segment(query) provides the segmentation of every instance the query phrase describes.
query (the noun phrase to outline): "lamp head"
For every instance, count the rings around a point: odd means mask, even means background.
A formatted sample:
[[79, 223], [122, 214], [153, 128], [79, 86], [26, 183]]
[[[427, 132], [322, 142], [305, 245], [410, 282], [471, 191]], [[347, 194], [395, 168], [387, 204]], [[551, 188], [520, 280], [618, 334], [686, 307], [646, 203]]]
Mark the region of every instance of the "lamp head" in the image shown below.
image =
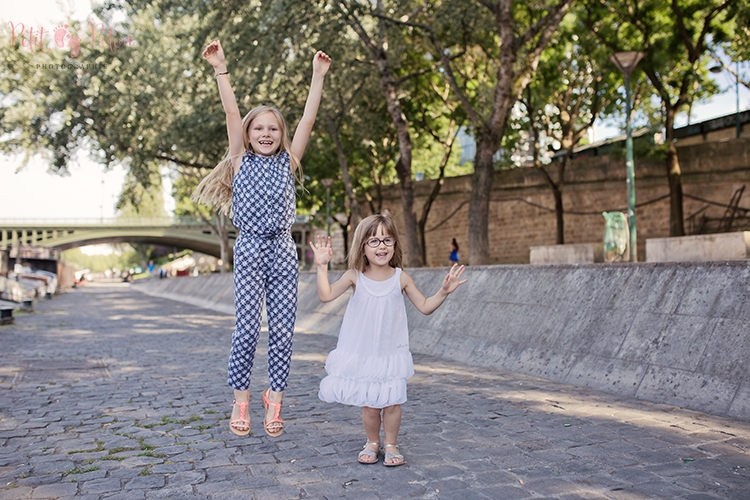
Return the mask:
[[638, 63], [645, 55], [645, 53], [636, 51], [629, 51], [625, 52], [619, 52], [612, 55], [609, 59], [627, 76], [629, 76]]
[[722, 72], [723, 71], [723, 67], [720, 65], [715, 65], [710, 68], [709, 69], [710, 72], [713, 73], [717, 74]]

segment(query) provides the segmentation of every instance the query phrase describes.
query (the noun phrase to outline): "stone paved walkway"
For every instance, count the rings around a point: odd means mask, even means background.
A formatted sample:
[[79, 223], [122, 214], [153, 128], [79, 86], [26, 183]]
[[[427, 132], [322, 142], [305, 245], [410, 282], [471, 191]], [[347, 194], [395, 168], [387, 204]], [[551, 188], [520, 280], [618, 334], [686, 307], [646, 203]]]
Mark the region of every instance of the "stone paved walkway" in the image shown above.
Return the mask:
[[300, 332], [296, 337], [294, 362], [284, 410], [288, 431], [276, 440], [263, 433], [260, 394], [265, 387], [265, 352], [260, 350], [251, 392], [252, 436], [237, 438], [228, 431], [231, 391], [225, 386], [225, 369], [234, 318], [147, 295], [125, 286], [88, 286], [36, 304], [33, 314], [16, 314], [15, 325], [0, 326], [0, 499], [32, 498], [141, 499], [364, 499], [421, 498], [448, 500], [545, 498], [554, 499], [668, 499], [750, 498], [750, 424], [677, 408], [625, 399], [502, 371], [490, 371], [415, 355], [416, 375], [410, 382], [400, 442], [407, 464], [399, 468], [356, 464], [356, 455], [365, 441], [358, 408], [323, 403], [316, 398], [325, 356], [335, 345], [335, 337]]

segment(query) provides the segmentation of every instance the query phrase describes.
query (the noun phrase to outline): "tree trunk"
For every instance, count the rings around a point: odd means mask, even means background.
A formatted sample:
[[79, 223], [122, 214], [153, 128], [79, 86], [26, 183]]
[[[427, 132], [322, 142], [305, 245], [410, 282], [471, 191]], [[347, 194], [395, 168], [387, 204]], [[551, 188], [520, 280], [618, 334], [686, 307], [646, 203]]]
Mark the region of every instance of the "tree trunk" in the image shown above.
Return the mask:
[[567, 164], [572, 155], [573, 145], [572, 145], [567, 148], [567, 152], [562, 161], [558, 171], [558, 181], [553, 188], [553, 194], [555, 203], [555, 207], [557, 226], [557, 244], [565, 244], [564, 227], [564, 218], [563, 195], [564, 177]]
[[420, 267], [423, 265], [418, 241], [418, 235], [416, 217], [414, 213], [414, 195], [410, 169], [405, 168], [400, 157], [396, 165], [396, 168], [401, 185], [400, 195], [403, 214], [403, 235], [405, 255], [405, 265], [408, 267]]
[[411, 176], [412, 146], [408, 125], [399, 101], [393, 76], [384, 52], [381, 52], [376, 62], [380, 72], [382, 87], [386, 98], [388, 110], [397, 133], [400, 157], [395, 165], [401, 186], [401, 197], [403, 220], [403, 235], [405, 255], [405, 266], [410, 267], [419, 267], [423, 265], [419, 247], [416, 217], [414, 211], [414, 201], [413, 186]]
[[557, 227], [557, 236], [556, 243], [561, 245], [565, 243], [564, 232], [564, 219], [563, 200], [562, 193], [558, 188], [553, 191], [554, 196], [556, 217]]
[[670, 195], [670, 237], [685, 236], [684, 221], [682, 180], [681, 172], [676, 145], [674, 138], [674, 127], [675, 109], [668, 108], [666, 114], [666, 138], [668, 146], [666, 165]]
[[478, 134], [474, 170], [472, 177], [472, 190], [469, 208], [469, 265], [480, 265], [489, 263], [489, 241], [488, 237], [489, 225], [489, 205], [494, 175], [493, 155], [495, 150], [495, 144], [487, 134]]
[[219, 211], [215, 211], [216, 218], [213, 220], [208, 219], [199, 213], [199, 217], [208, 225], [212, 233], [219, 240], [221, 265], [218, 272], [223, 273], [228, 272], [230, 268], [229, 257], [229, 242], [228, 231], [226, 226], [227, 216]]
[[228, 272], [230, 268], [229, 257], [229, 249], [228, 232], [226, 228], [226, 216], [220, 212], [218, 215], [217, 234], [220, 245], [220, 258], [222, 263], [219, 267], [219, 272], [222, 273]]
[[[329, 133], [333, 140], [335, 145], [337, 158], [340, 169], [345, 190], [345, 208], [348, 219], [347, 227], [343, 228], [346, 235], [349, 230], [353, 231], [359, 223], [361, 219], [361, 215], [360, 208], [355, 195], [349, 171], [348, 161], [338, 132], [338, 126], [334, 120], [325, 112], [325, 118]], [[349, 251], [345, 237], [345, 252]]]

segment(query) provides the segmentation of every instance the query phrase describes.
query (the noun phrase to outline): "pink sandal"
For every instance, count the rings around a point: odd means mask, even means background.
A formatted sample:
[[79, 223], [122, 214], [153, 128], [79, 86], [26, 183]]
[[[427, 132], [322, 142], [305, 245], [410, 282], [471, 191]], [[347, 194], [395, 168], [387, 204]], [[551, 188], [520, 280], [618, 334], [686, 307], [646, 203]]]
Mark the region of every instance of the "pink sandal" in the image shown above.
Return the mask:
[[[264, 431], [271, 437], [279, 437], [283, 432], [283, 426], [284, 422], [280, 417], [282, 404], [273, 402], [268, 398], [269, 388], [262, 393], [262, 397], [264, 409]], [[274, 415], [272, 419], [266, 421], [266, 414], [270, 405], [274, 408]], [[276, 431], [271, 431], [268, 426], [275, 423], [281, 424], [281, 427]]]
[[[241, 437], [246, 436], [250, 433], [251, 429], [251, 422], [248, 413], [248, 409], [249, 401], [240, 403], [233, 399], [233, 404], [237, 405], [240, 409], [240, 416], [238, 419], [230, 420], [230, 430], [236, 435]], [[243, 429], [239, 428], [235, 425], [240, 423]], [[245, 425], [248, 428], [244, 429]]]

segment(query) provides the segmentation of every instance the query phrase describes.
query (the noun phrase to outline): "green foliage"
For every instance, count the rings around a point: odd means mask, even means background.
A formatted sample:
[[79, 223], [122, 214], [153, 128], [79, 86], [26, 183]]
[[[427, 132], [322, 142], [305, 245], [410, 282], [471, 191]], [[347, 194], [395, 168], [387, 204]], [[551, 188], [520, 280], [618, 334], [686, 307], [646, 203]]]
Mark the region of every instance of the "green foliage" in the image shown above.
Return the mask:
[[[652, 134], [646, 134], [648, 135], [633, 139], [633, 155], [635, 159], [647, 159], [655, 161], [665, 160], [668, 152], [668, 145], [664, 143], [655, 145]], [[613, 144], [606, 152], [613, 160], [620, 161], [624, 161], [626, 157], [626, 152], [625, 141]]]
[[126, 251], [119, 249], [112, 253], [107, 255], [90, 255], [84, 254], [80, 248], [74, 248], [62, 252], [61, 256], [61, 260], [68, 263], [72, 263], [77, 269], [89, 269], [93, 272], [101, 272], [106, 270], [116, 268], [121, 269], [128, 267], [127, 262]]
[[[211, 210], [191, 203], [189, 196], [199, 181], [223, 157], [227, 146], [225, 119], [212, 68], [201, 58], [202, 49], [214, 38], [222, 41], [241, 112], [260, 104], [274, 104], [283, 112], [292, 131], [303, 112], [315, 50], [324, 49], [333, 58], [318, 119], [303, 162], [304, 186], [297, 191], [300, 214], [324, 213], [326, 192], [319, 179], [334, 178], [331, 200], [333, 214], [346, 210], [342, 167], [349, 174], [354, 195], [369, 198], [372, 208], [378, 211], [380, 187], [397, 181], [395, 166], [400, 153], [393, 122], [385, 101], [381, 76], [372, 53], [344, 19], [341, 6], [355, 14], [376, 43], [387, 38], [387, 60], [413, 144], [413, 171], [436, 178], [451, 130], [465, 123], [481, 137], [495, 108], [499, 79], [508, 69], [501, 57], [504, 42], [492, 2], [457, 0], [382, 0], [383, 13], [374, 12], [377, 3], [352, 0], [230, 0], [223, 2], [156, 0], [130, 0], [100, 4], [95, 10], [95, 25], [67, 21], [70, 32], [81, 36], [80, 55], [53, 46], [47, 51], [31, 51], [18, 40], [0, 47], [0, 151], [46, 155], [51, 171], [64, 175], [75, 152], [82, 148], [105, 167], [123, 164], [129, 171], [118, 206], [123, 215], [162, 216], [162, 175], [171, 177], [178, 215], [195, 214], [211, 220]], [[534, 125], [563, 146], [567, 132], [586, 126], [597, 112], [608, 117], [622, 112], [622, 75], [607, 59], [614, 51], [643, 50], [647, 54], [631, 77], [637, 125], [664, 122], [665, 109], [672, 105], [677, 113], [719, 90], [706, 73], [712, 62], [707, 45], [721, 47], [736, 60], [750, 59], [750, 0], [711, 0], [665, 2], [658, 0], [582, 1], [569, 13], [534, 68], [534, 50], [540, 34], [519, 38], [558, 4], [554, 1], [513, 2], [513, 60], [508, 102], [528, 83]], [[525, 119], [511, 118], [495, 134], [505, 153], [496, 168], [513, 166], [510, 156], [529, 127]], [[436, 47], [443, 47], [464, 102], [459, 102], [457, 89], [449, 86]], [[445, 175], [462, 175], [471, 172], [472, 165], [456, 165], [461, 153], [455, 145]], [[153, 247], [130, 252], [135, 266], [155, 257]], [[112, 38], [136, 43], [108, 45], [103, 34], [111, 28]], [[114, 11], [125, 9], [125, 21], [113, 23]]]
[[740, 0], [738, 3], [737, 16], [734, 24], [729, 26], [734, 28], [730, 36], [724, 45], [726, 51], [734, 61], [750, 61], [750, 0]]
[[645, 55], [632, 76], [636, 80], [641, 70], [647, 75], [651, 85], [662, 102], [662, 109], [665, 114], [687, 110], [692, 102], [705, 98], [717, 92], [718, 88], [708, 76], [708, 67], [714, 64], [708, 52], [708, 42], [720, 44], [728, 40], [735, 24], [739, 2], [735, 0], [727, 2], [719, 0], [692, 0], [688, 2], [663, 2], [659, 0], [626, 0], [605, 5], [597, 2], [588, 2], [586, 22], [601, 42], [611, 53], [633, 50], [643, 51]]

